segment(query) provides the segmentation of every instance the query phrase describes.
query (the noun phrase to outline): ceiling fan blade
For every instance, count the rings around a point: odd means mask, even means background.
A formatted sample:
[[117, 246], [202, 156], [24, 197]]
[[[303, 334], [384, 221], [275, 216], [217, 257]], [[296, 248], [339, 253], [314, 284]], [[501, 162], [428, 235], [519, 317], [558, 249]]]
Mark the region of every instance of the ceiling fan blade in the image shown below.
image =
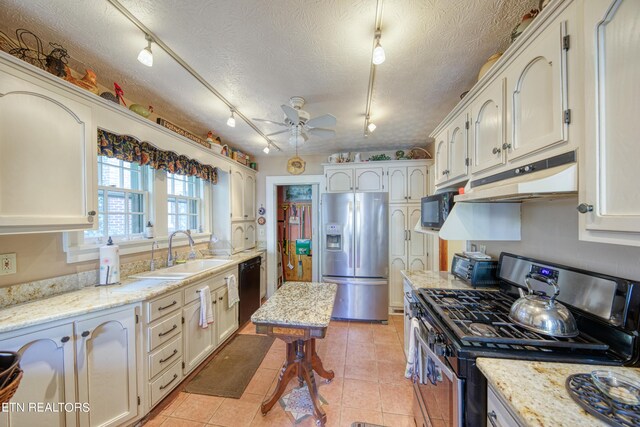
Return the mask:
[[263, 122], [267, 123], [284, 127], [287, 127], [287, 125], [283, 123], [271, 121], [271, 120], [255, 118], [252, 118], [252, 120], [257, 121]]
[[282, 104], [281, 107], [288, 119], [295, 124], [299, 124], [299, 115], [297, 110], [287, 105]]
[[286, 129], [284, 130], [272, 133], [265, 135], [268, 137], [284, 133], [289, 132], [289, 129]]
[[323, 138], [328, 138], [335, 137], [335, 131], [330, 129], [313, 128], [308, 130], [309, 134]]
[[329, 127], [336, 127], [337, 119], [333, 115], [329, 114], [324, 114], [326, 115], [319, 116], [311, 119], [306, 122], [306, 126], [310, 128]]
[[305, 143], [306, 142], [307, 142], [309, 138], [307, 134], [304, 132], [302, 132], [300, 133]]

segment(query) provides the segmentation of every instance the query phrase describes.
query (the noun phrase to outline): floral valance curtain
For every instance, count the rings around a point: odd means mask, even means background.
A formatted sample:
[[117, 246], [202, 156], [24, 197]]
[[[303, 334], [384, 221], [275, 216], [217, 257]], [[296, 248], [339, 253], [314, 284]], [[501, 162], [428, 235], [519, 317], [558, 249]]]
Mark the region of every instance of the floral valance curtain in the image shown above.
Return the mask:
[[101, 155], [129, 162], [135, 162], [141, 165], [148, 165], [152, 168], [165, 170], [169, 172], [182, 175], [195, 176], [215, 184], [217, 183], [217, 169], [209, 165], [205, 165], [197, 161], [171, 151], [167, 151], [161, 150], [149, 143], [140, 141], [130, 136], [124, 135], [118, 135], [98, 128], [98, 154]]

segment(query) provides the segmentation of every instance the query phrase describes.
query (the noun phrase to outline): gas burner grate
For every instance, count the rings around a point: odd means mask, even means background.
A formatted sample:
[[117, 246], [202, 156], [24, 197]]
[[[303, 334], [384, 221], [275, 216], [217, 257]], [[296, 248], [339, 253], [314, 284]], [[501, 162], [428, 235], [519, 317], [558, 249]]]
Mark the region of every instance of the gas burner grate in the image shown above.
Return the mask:
[[575, 374], [568, 377], [566, 381], [566, 387], [570, 395], [574, 401], [589, 413], [610, 425], [618, 427], [630, 427], [640, 425], [640, 406], [627, 405], [616, 402], [606, 396], [596, 387], [591, 378], [590, 374]]
[[[511, 306], [516, 299], [498, 291], [478, 290], [421, 289], [420, 293], [427, 303], [431, 307], [438, 313], [448, 326], [461, 340], [469, 343], [492, 344], [508, 346], [513, 349], [519, 349], [548, 351], [552, 348], [558, 348], [603, 351], [608, 350], [608, 346], [583, 333], [573, 338], [557, 338], [541, 334], [525, 329], [514, 323], [508, 317]], [[496, 334], [478, 333], [481, 328], [485, 331], [490, 330]], [[477, 324], [487, 325], [482, 327]]]

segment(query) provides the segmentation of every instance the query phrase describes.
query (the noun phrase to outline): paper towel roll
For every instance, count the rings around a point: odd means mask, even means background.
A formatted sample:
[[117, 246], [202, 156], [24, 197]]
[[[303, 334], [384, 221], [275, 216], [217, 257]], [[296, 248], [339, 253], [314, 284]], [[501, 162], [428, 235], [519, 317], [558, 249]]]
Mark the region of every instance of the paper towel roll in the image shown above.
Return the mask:
[[120, 282], [119, 245], [114, 245], [110, 236], [107, 245], [100, 247], [99, 285], [115, 284]]

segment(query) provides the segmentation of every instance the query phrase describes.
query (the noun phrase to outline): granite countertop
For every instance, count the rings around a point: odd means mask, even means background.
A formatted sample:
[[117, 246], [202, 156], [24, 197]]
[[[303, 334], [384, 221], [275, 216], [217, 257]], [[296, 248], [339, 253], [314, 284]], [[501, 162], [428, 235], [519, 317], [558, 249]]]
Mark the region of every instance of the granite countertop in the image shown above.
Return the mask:
[[251, 319], [254, 324], [264, 324], [288, 326], [313, 327], [324, 328], [328, 326], [333, 309], [337, 288], [337, 284], [327, 283], [301, 282], [286, 282], [273, 296], [252, 315]]
[[604, 426], [606, 424], [588, 413], [575, 403], [565, 388], [565, 382], [568, 376], [577, 373], [589, 373], [594, 370], [609, 370], [623, 374], [640, 382], [640, 368], [617, 367], [593, 365], [541, 362], [503, 359], [477, 358], [477, 366], [487, 379], [488, 383], [507, 405], [511, 413], [522, 426], [566, 426], [575, 427]]
[[0, 309], [0, 333], [40, 324], [134, 303], [154, 298], [168, 292], [180, 289], [188, 285], [199, 281], [211, 275], [221, 272], [249, 259], [262, 255], [262, 250], [255, 251], [243, 252], [224, 259], [231, 259], [230, 263], [199, 273], [182, 280], [146, 280], [148, 285], [128, 289], [128, 285], [145, 279], [129, 279], [118, 285], [86, 287], [80, 290]]
[[408, 280], [414, 290], [421, 288], [444, 289], [473, 289], [470, 285], [458, 279], [448, 272], [437, 272], [421, 270], [411, 271], [402, 270], [401, 272], [402, 276]]

